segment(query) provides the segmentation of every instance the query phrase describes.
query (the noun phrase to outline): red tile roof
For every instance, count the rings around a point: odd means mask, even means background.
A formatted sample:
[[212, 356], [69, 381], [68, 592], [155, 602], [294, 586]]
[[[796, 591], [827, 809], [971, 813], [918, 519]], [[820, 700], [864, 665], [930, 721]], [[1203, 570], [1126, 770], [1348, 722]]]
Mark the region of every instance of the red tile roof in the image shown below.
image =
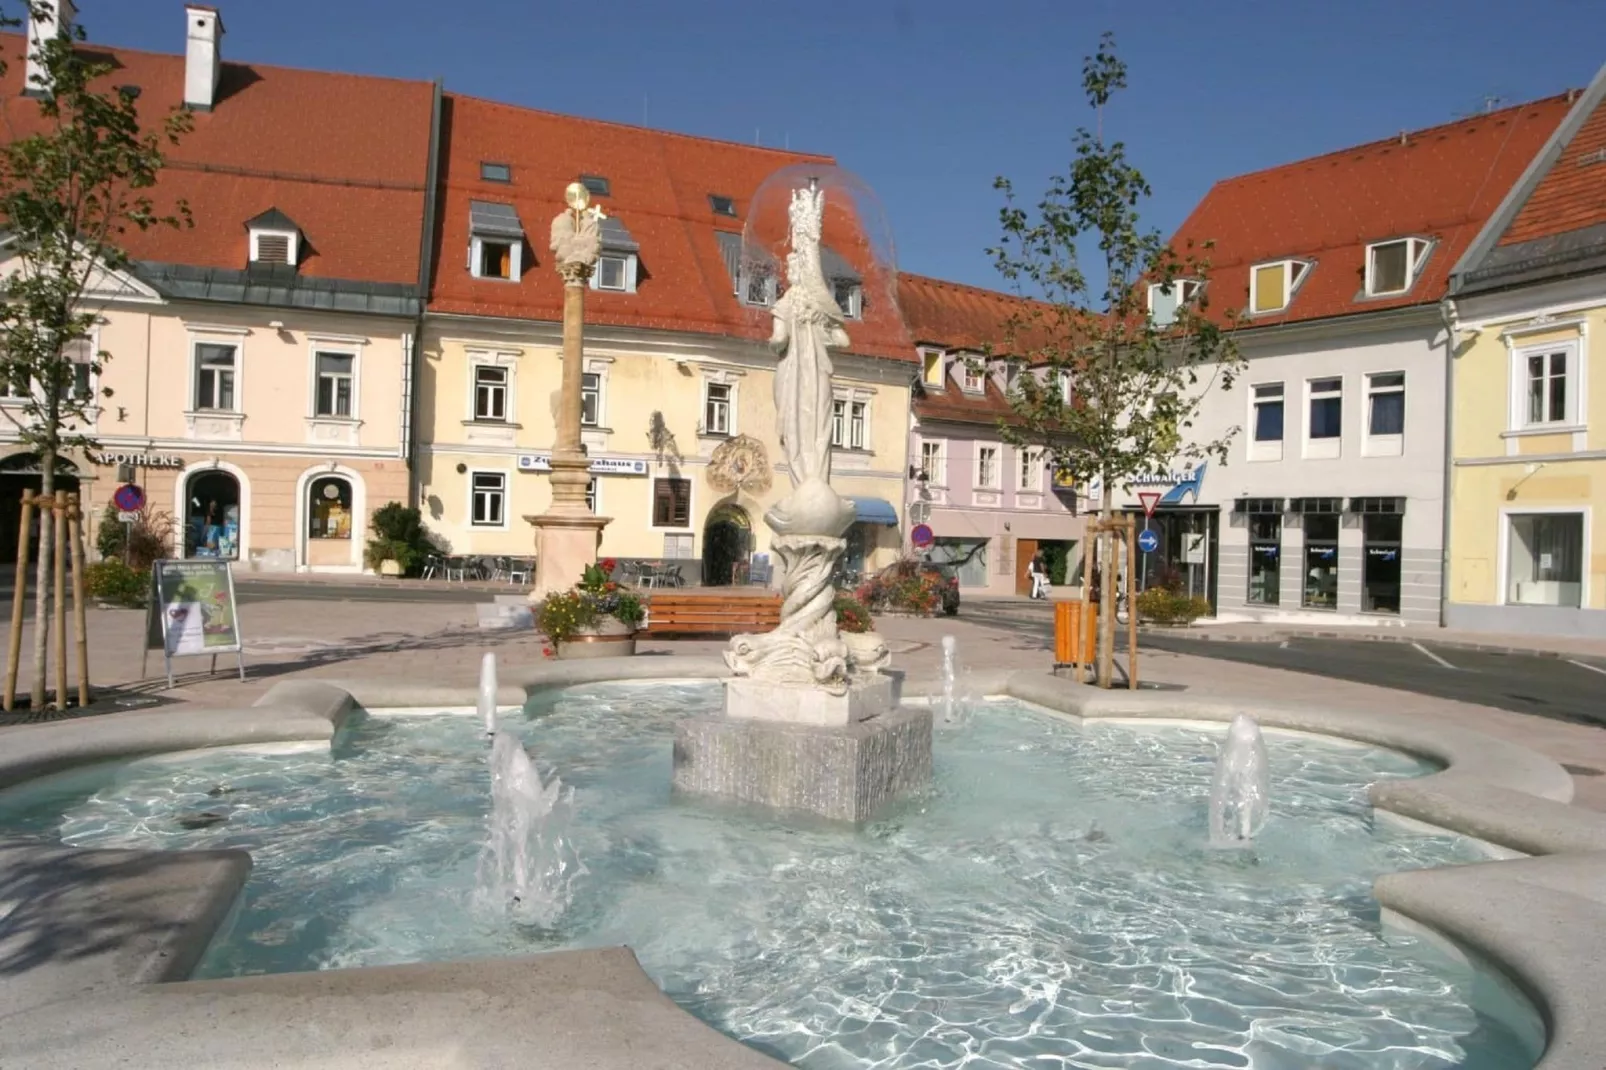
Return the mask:
[[898, 290], [900, 303], [910, 336], [915, 342], [978, 352], [989, 350], [1001, 355], [1009, 349], [1009, 322], [1014, 315], [1026, 318], [1039, 303], [997, 291], [900, 272]]
[[1606, 222], [1606, 96], [1603, 96], [1529, 197], [1498, 242], [1504, 246], [1567, 233]]
[[[431, 83], [224, 62], [214, 111], [194, 114], [194, 129], [168, 151], [170, 162], [151, 195], [159, 211], [169, 210], [179, 197], [187, 200], [194, 217], [194, 229], [155, 228], [125, 235], [126, 251], [137, 260], [234, 269], [245, 269], [249, 254], [246, 221], [274, 207], [298, 224], [304, 236], [300, 275], [328, 278], [417, 285], [433, 94]], [[184, 56], [85, 45], [85, 49], [116, 64], [108, 85], [139, 85], [141, 117], [154, 124], [183, 101]], [[0, 50], [9, 68], [0, 84], [0, 128], [21, 136], [41, 128], [36, 101], [23, 97], [25, 40], [17, 34], [0, 34]]]
[[[1560, 95], [1217, 182], [1172, 239], [1180, 253], [1187, 242], [1215, 241], [1208, 294], [1212, 313], [1248, 309], [1251, 266], [1292, 257], [1316, 262], [1285, 311], [1249, 317], [1245, 326], [1298, 322], [1435, 302], [1445, 294], [1449, 272], [1566, 113], [1568, 97]], [[1412, 235], [1436, 239], [1423, 271], [1408, 293], [1372, 299], [1364, 293], [1365, 249], [1370, 242]]]
[[[564, 209], [563, 190], [582, 173], [607, 177], [611, 193], [597, 201], [640, 245], [641, 274], [636, 293], [587, 291], [586, 318], [591, 323], [750, 338], [769, 336], [769, 312], [739, 303], [715, 232], [739, 233], [760, 184], [778, 169], [803, 162], [834, 163], [826, 157], [737, 144], [524, 108], [448, 93], [444, 136], [450, 149], [442, 169], [437, 248], [429, 307], [432, 312], [553, 321], [562, 318], [562, 285], [547, 246], [551, 218]], [[526, 269], [519, 282], [473, 278], [467, 267], [471, 199], [514, 205], [527, 236]], [[867, 295], [864, 321], [848, 324], [854, 353], [913, 361], [914, 351], [892, 304]], [[828, 199], [824, 241], [864, 272], [862, 245], [833, 212]], [[511, 165], [512, 184], [481, 181], [479, 164], [485, 160]], [[738, 218], [715, 216], [708, 194], [733, 197]]]

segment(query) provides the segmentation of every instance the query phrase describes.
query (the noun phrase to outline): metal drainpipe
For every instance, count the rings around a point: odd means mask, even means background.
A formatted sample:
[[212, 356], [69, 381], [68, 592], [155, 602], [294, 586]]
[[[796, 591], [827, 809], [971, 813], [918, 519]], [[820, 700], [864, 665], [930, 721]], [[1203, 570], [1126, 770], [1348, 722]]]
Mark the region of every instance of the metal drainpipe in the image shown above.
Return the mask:
[[1446, 331], [1446, 338], [1444, 447], [1441, 536], [1442, 540], [1439, 621], [1440, 628], [1446, 628], [1450, 573], [1454, 450], [1453, 446], [1455, 351], [1454, 301], [1447, 297], [1440, 302], [1441, 317]]

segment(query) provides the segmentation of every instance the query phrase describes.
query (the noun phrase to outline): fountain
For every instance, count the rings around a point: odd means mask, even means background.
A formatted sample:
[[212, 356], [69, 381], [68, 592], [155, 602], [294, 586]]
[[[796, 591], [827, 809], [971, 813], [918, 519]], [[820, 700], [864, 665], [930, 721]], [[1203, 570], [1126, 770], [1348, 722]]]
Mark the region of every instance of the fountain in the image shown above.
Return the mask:
[[[753, 221], [779, 217], [779, 205], [766, 212], [765, 190], [786, 194], [785, 290], [770, 309], [770, 346], [778, 355], [774, 385], [775, 416], [792, 491], [763, 514], [773, 534], [771, 549], [783, 567], [781, 622], [769, 633], [735, 635], [723, 657], [735, 677], [727, 682], [723, 717], [685, 721], [676, 738], [674, 784], [677, 791], [721, 797], [856, 822], [867, 819], [878, 807], [930, 780], [932, 712], [898, 707], [892, 677], [878, 669], [886, 661], [884, 647], [851, 653], [836, 625], [832, 576], [846, 548], [845, 533], [855, 519], [855, 507], [832, 488], [833, 354], [849, 347], [846, 319], [825, 276], [822, 254], [828, 187], [850, 190], [837, 169], [821, 164], [788, 169], [766, 182], [755, 196], [744, 241], [743, 268], [773, 274], [780, 255], [752, 248]], [[838, 201], [835, 230], [845, 243], [861, 239], [863, 214]]]
[[942, 660], [941, 673], [943, 718], [945, 723], [952, 724], [958, 720], [962, 709], [962, 702], [957, 693], [956, 637], [952, 635], [945, 635], [941, 638]]
[[1269, 776], [1266, 750], [1258, 724], [1247, 715], [1239, 714], [1233, 720], [1218, 756], [1209, 802], [1209, 841], [1213, 848], [1242, 848], [1250, 845], [1265, 823], [1269, 806]]
[[498, 690], [496, 660], [494, 652], [487, 652], [482, 656], [477, 695], [477, 711], [484, 722], [487, 736], [495, 736], [496, 730], [497, 694]]
[[477, 893], [483, 907], [506, 916], [518, 924], [542, 928], [552, 928], [573, 899], [575, 879], [586, 871], [564, 836], [573, 815], [573, 788], [566, 789], [556, 773], [544, 784], [536, 767], [515, 734], [504, 732], [496, 735], [491, 751], [492, 805], [489, 837], [480, 859]]

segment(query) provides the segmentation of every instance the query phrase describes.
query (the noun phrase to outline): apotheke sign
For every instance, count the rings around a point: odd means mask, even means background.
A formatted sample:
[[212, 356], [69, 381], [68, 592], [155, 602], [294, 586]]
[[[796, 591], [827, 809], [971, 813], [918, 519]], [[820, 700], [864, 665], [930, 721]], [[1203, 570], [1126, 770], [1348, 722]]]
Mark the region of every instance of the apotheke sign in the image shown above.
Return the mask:
[[103, 452], [92, 456], [95, 463], [102, 466], [115, 466], [121, 464], [131, 464], [139, 467], [158, 468], [184, 468], [184, 459], [176, 455], [153, 454], [147, 453]]
[[[594, 474], [646, 476], [648, 471], [646, 460], [622, 458], [599, 458], [590, 459], [589, 471]], [[542, 454], [522, 454], [517, 457], [517, 466], [520, 471], [531, 472], [542, 472], [551, 471], [550, 455]]]

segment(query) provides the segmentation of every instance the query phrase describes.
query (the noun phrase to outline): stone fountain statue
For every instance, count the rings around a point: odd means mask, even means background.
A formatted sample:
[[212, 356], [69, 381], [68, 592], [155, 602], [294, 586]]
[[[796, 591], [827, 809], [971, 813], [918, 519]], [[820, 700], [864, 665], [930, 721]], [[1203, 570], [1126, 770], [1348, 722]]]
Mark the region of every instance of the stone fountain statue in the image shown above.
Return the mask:
[[[786, 258], [787, 289], [774, 305], [771, 346], [779, 355], [774, 391], [780, 437], [792, 487], [791, 493], [765, 513], [765, 522], [776, 535], [771, 545], [784, 570], [781, 623], [770, 633], [737, 635], [724, 656], [735, 675], [780, 688], [819, 690], [841, 698], [856, 690], [862, 700], [822, 716], [825, 723], [847, 723], [886, 705], [868, 694], [875, 677], [851, 662], [836, 625], [832, 576], [846, 545], [843, 535], [855, 519], [854, 507], [831, 488], [832, 350], [848, 346], [844, 315], [825, 279], [820, 256], [824, 194], [811, 183], [810, 188], [793, 190], [789, 211], [789, 252]], [[755, 716], [731, 707], [732, 716]], [[795, 703], [783, 699], [781, 709], [790, 710]]]
[[[779, 354], [774, 397], [791, 492], [764, 514], [774, 536], [771, 546], [784, 569], [781, 621], [771, 633], [736, 635], [724, 656], [734, 676], [726, 681], [724, 716], [685, 719], [677, 725], [673, 756], [674, 791], [858, 823], [930, 780], [933, 718], [928, 708], [897, 705], [893, 675], [879, 671], [887, 660], [884, 644], [850, 650], [836, 628], [832, 576], [856, 510], [831, 488], [832, 352], [848, 345], [843, 314], [826, 282], [819, 257], [825, 193], [810, 179], [808, 188], [790, 190], [787, 290], [774, 306], [771, 344]], [[732, 482], [744, 484], [755, 465], [732, 458]]]

